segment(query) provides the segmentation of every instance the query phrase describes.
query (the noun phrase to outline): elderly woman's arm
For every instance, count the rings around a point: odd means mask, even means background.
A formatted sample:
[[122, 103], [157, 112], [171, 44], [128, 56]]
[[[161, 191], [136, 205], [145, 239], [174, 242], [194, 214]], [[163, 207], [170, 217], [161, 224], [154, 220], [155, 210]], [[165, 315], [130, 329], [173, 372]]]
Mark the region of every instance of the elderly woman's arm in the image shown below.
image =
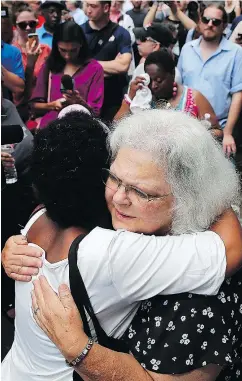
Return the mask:
[[[44, 331], [59, 349], [67, 360], [71, 361], [78, 357], [87, 344], [88, 338], [84, 332], [81, 319], [77, 308], [71, 295], [69, 288], [65, 285], [59, 286], [59, 297], [57, 296], [48, 283], [45, 277], [41, 276], [38, 280], [34, 281], [34, 290], [32, 294], [32, 307], [33, 311], [37, 309], [37, 313], [32, 313], [37, 323]], [[114, 381], [147, 381], [151, 380], [160, 381], [214, 381], [221, 370], [220, 366], [212, 365], [181, 375], [164, 375], [148, 372], [138, 363], [132, 355], [116, 352], [96, 344], [94, 344], [90, 351], [82, 362], [75, 369], [78, 374], [86, 381]]]

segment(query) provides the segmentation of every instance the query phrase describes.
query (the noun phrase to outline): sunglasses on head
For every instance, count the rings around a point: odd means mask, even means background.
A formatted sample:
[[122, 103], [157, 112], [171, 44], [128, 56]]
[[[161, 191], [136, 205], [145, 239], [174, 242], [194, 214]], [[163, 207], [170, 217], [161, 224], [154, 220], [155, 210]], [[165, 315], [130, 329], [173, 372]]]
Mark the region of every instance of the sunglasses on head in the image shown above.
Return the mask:
[[207, 16], [202, 16], [201, 21], [203, 22], [201, 23], [208, 24], [209, 24], [210, 21], [212, 21], [212, 25], [214, 26], [218, 26], [221, 25], [222, 21], [223, 23], [223, 20], [214, 18], [206, 17]]
[[28, 25], [31, 29], [36, 27], [37, 26], [37, 22], [35, 21], [33, 21], [27, 22], [24, 21], [22, 22], [17, 23], [17, 26], [22, 30], [26, 30], [27, 28]]

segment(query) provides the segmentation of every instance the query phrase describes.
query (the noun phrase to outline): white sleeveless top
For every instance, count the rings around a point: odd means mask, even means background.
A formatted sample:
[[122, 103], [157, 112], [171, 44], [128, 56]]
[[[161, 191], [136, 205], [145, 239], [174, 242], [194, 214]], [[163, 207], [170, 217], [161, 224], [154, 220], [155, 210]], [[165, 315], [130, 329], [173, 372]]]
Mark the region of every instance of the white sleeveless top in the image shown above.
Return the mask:
[[[139, 306], [139, 301], [149, 298], [158, 294], [170, 294], [189, 291], [200, 294], [216, 294], [225, 276], [226, 263], [225, 248], [219, 236], [212, 232], [199, 233], [190, 235], [157, 237], [127, 232], [122, 230], [114, 231], [97, 227], [92, 231], [81, 241], [78, 251], [78, 267], [83, 279], [95, 313], [106, 333], [117, 338], [123, 334], [131, 322]], [[2, 381], [72, 381], [72, 369], [66, 365], [65, 360], [60, 352], [36, 323], [32, 315], [31, 298], [32, 283], [16, 282], [15, 287], [16, 294], [15, 305], [16, 311], [14, 344], [2, 363]], [[43, 274], [56, 292], [61, 283], [69, 284], [68, 258], [52, 264], [45, 259], [45, 252], [43, 251], [43, 267], [39, 270], [39, 275]], [[26, 235], [32, 225], [46, 210], [42, 209], [33, 216], [21, 233]]]

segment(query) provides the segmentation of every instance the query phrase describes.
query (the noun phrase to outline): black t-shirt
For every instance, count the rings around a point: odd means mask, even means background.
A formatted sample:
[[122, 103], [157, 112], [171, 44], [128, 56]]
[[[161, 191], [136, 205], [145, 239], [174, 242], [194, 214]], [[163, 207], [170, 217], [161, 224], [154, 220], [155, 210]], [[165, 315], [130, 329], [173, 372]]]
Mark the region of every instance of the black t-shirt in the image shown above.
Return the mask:
[[174, 25], [176, 28], [178, 32], [177, 38], [178, 40], [180, 53], [181, 51], [181, 50], [186, 41], [186, 37], [188, 32], [180, 21], [170, 20], [169, 17], [165, 19], [167, 20], [162, 21], [164, 22], [163, 23], [169, 22], [169, 23]]
[[[86, 36], [89, 48], [92, 58], [101, 61], [110, 61], [115, 59], [119, 53], [122, 54], [127, 53], [131, 54], [132, 50], [131, 45], [131, 40], [129, 32], [122, 27], [110, 21], [105, 27], [100, 30], [95, 30], [91, 28], [88, 21], [81, 26]], [[113, 106], [111, 105], [121, 104], [123, 95], [123, 88], [126, 84], [126, 74], [122, 75], [112, 75], [105, 78], [105, 90], [104, 103], [105, 107], [108, 105]]]
[[143, 23], [146, 15], [147, 14], [147, 10], [143, 10], [143, 9], [138, 12], [137, 12], [132, 9], [126, 12], [126, 14], [130, 16], [132, 18], [135, 27], [143, 27]]

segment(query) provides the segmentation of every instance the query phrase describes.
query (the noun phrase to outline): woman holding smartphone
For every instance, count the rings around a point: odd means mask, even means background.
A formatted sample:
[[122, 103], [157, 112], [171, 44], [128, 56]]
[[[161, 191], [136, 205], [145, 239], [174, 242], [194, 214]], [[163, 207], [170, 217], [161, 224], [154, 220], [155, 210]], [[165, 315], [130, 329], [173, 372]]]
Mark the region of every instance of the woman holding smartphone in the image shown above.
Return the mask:
[[19, 48], [22, 54], [22, 60], [25, 71], [25, 88], [24, 93], [20, 98], [15, 95], [14, 100], [21, 112], [22, 111], [27, 111], [27, 105], [30, 98], [40, 70], [49, 55], [51, 51], [50, 47], [45, 44], [39, 44], [38, 37], [35, 33], [38, 22], [36, 15], [27, 4], [23, 4], [18, 7], [13, 16], [14, 25], [16, 26], [16, 32], [13, 44], [14, 45]]
[[[83, 104], [87, 105], [91, 108], [94, 115], [98, 116], [102, 107], [104, 95], [104, 76], [102, 67], [97, 61], [89, 58], [89, 54], [87, 42], [83, 30], [79, 25], [72, 21], [68, 21], [57, 26], [53, 36], [52, 50], [45, 65], [41, 68], [31, 100], [36, 117], [42, 116], [39, 127], [41, 128], [46, 127], [48, 123], [56, 119], [60, 110], [66, 106], [72, 104]], [[72, 83], [73, 90], [68, 90], [63, 88], [62, 77], [67, 75]]]

